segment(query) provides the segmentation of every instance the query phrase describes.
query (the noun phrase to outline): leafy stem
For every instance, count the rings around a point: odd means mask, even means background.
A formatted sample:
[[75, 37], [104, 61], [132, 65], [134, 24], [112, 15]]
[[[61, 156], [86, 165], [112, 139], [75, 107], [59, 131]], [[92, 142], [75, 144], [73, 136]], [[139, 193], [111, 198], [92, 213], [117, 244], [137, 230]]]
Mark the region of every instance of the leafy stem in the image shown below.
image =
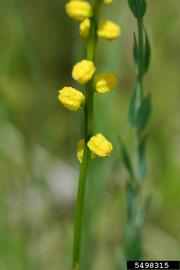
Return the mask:
[[136, 69], [136, 80], [132, 97], [130, 102], [129, 111], [129, 118], [131, 126], [134, 130], [135, 146], [135, 161], [134, 165], [124, 145], [121, 144], [121, 150], [124, 162], [127, 169], [129, 171], [130, 179], [127, 185], [127, 225], [126, 229], [124, 251], [126, 260], [136, 260], [141, 259], [142, 253], [142, 232], [141, 227], [149, 204], [148, 197], [142, 202], [142, 187], [144, 183], [147, 172], [146, 163], [146, 141], [147, 139], [146, 132], [151, 110], [151, 102], [150, 95], [145, 95], [144, 92], [143, 82], [145, 74], [148, 70], [150, 62], [150, 46], [148, 36], [144, 26], [144, 18], [147, 8], [146, 0], [128, 0], [128, 3], [131, 10], [137, 21], [137, 34], [134, 33], [134, 41], [133, 52]]

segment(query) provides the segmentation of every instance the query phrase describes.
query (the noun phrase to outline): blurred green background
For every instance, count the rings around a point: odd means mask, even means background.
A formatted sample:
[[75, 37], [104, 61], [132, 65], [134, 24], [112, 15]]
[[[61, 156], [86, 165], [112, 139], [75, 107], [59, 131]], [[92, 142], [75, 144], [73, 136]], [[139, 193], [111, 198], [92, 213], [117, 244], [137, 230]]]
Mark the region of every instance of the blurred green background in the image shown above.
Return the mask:
[[[71, 257], [73, 218], [79, 166], [76, 156], [76, 143], [82, 136], [83, 112], [71, 113], [59, 105], [56, 91], [65, 85], [75, 85], [71, 77], [72, 65], [84, 57], [85, 44], [79, 37], [78, 24], [66, 16], [64, 9], [65, 0], [23, 0], [0, 0], [0, 172], [0, 270], [46, 270], [69, 269]], [[148, 152], [149, 168], [148, 180], [150, 184], [148, 188], [153, 190], [153, 200], [144, 228], [144, 241], [143, 246], [145, 259], [174, 260], [180, 259], [180, 136], [180, 39], [179, 35], [180, 19], [180, 2], [176, 0], [149, 0], [149, 7], [146, 23], [152, 46], [152, 61], [150, 70], [145, 79], [145, 90], [152, 93], [153, 101], [153, 113], [151, 121]], [[125, 223], [125, 184], [127, 173], [123, 166], [116, 138], [119, 133], [127, 144], [131, 141], [127, 118], [128, 105], [135, 76], [131, 50], [133, 40], [132, 33], [136, 28], [136, 24], [125, 0], [115, 0], [113, 4], [102, 8], [101, 18], [108, 18], [120, 23], [123, 33], [121, 39], [111, 42], [100, 40], [97, 53], [97, 71], [113, 71], [117, 73], [120, 81], [118, 87], [108, 95], [95, 97], [95, 132], [103, 132], [114, 144], [113, 156], [104, 160], [100, 159], [92, 162], [89, 181], [87, 189], [85, 219], [85, 232], [83, 240], [83, 269], [103, 270], [116, 269], [121, 259], [122, 240]]]

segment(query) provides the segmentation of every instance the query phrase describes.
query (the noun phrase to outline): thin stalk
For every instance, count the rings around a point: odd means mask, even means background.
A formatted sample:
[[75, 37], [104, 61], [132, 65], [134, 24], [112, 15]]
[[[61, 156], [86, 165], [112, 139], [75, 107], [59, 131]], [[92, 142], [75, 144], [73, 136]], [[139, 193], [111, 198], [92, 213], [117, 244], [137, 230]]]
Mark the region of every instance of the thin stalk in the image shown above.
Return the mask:
[[84, 150], [83, 160], [81, 166], [79, 180], [78, 192], [77, 196], [76, 211], [75, 215], [74, 232], [73, 251], [73, 260], [72, 269], [75, 270], [79, 270], [80, 264], [81, 239], [82, 225], [82, 221], [84, 201], [85, 192], [86, 184], [88, 169], [90, 158], [90, 154], [86, 146]]
[[[136, 224], [136, 220], [138, 212], [140, 206], [141, 186], [141, 182], [142, 180], [139, 175], [138, 170], [139, 156], [138, 149], [140, 141], [138, 130], [134, 129], [135, 149], [135, 154], [136, 158], [135, 163], [136, 167], [137, 167], [134, 180], [133, 178], [127, 186], [127, 192], [128, 210], [127, 221], [125, 250], [125, 254], [126, 260], [136, 260], [141, 259], [142, 255], [142, 235], [141, 228]], [[139, 59], [137, 73], [136, 84], [140, 92], [138, 106], [139, 107], [142, 101], [144, 93], [143, 86], [143, 54], [144, 49], [143, 32], [143, 19], [141, 18], [137, 20], [138, 36]]]
[[[75, 216], [74, 235], [73, 248], [73, 257], [72, 270], [79, 270], [80, 266], [81, 258], [80, 260], [81, 247], [82, 229], [83, 223], [83, 219], [84, 201], [88, 171], [90, 160], [90, 153], [87, 147], [87, 143], [90, 138], [93, 134], [93, 100], [94, 96], [93, 79], [86, 85], [86, 103], [84, 111], [85, 123], [84, 135], [85, 139], [85, 147], [84, 151], [83, 158], [80, 170], [79, 183], [78, 189], [76, 209]], [[95, 62], [96, 55], [97, 39], [97, 29], [99, 17], [100, 8], [102, 0], [94, 0], [93, 7], [93, 16], [91, 19], [91, 27], [90, 36], [88, 40], [87, 45], [86, 59]]]

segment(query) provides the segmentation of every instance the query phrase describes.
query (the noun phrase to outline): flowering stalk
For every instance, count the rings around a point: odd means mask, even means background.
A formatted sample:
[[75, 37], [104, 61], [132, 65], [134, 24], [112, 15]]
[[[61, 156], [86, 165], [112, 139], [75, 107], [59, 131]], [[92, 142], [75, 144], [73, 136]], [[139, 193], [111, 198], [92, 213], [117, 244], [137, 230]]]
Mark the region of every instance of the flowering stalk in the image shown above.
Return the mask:
[[[84, 202], [85, 191], [88, 169], [89, 163], [91, 156], [90, 152], [88, 149], [87, 144], [89, 140], [93, 134], [93, 101], [94, 93], [93, 82], [93, 78], [86, 84], [86, 104], [84, 109], [85, 117], [85, 125], [84, 134], [85, 142], [83, 154], [82, 162], [80, 170], [79, 182], [77, 198], [74, 229], [73, 253], [73, 262], [72, 266], [73, 270], [78, 270], [80, 267], [80, 255], [82, 227], [82, 222]], [[95, 62], [95, 58], [97, 41], [97, 36], [96, 32], [97, 32], [99, 13], [100, 7], [102, 0], [95, 0], [93, 8], [93, 16], [90, 21], [91, 25], [90, 33], [87, 44], [87, 49], [86, 58], [87, 60]]]
[[148, 70], [150, 62], [150, 46], [148, 37], [144, 25], [143, 19], [147, 9], [147, 4], [146, 0], [128, 0], [129, 6], [137, 21], [137, 36], [134, 32], [134, 43], [133, 52], [136, 69], [136, 80], [129, 108], [129, 116], [130, 124], [134, 131], [135, 145], [135, 160], [134, 165], [123, 143], [120, 141], [121, 148], [124, 162], [130, 176], [127, 186], [127, 223], [125, 235], [124, 251], [125, 259], [128, 260], [134, 260], [141, 259], [142, 255], [142, 237], [141, 228], [148, 209], [150, 199], [149, 196], [143, 199], [143, 188], [147, 174], [146, 157], [147, 126], [150, 117], [151, 107], [151, 99], [149, 94], [144, 94], [143, 80], [144, 76]]
[[117, 84], [117, 77], [111, 73], [98, 74], [94, 79], [94, 74], [96, 69], [95, 64], [96, 49], [98, 37], [104, 38], [108, 40], [112, 40], [120, 35], [120, 28], [115, 23], [108, 21], [104, 21], [103, 24], [99, 24], [99, 18], [100, 8], [102, 3], [108, 4], [112, 2], [112, 0], [94, 0], [92, 4], [85, 0], [70, 0], [66, 5], [66, 12], [73, 19], [82, 21], [80, 24], [80, 34], [82, 38], [86, 39], [87, 45], [85, 58], [73, 66], [72, 75], [73, 79], [85, 86], [85, 95], [80, 91], [71, 87], [65, 86], [59, 92], [59, 100], [63, 105], [66, 108], [72, 111], [76, 111], [84, 107], [84, 116], [85, 120], [84, 127], [84, 139], [79, 140], [78, 147], [77, 156], [81, 164], [78, 190], [76, 208], [74, 230], [73, 255], [72, 270], [79, 270], [81, 262], [81, 240], [83, 221], [84, 199], [90, 159], [97, 157], [105, 157], [110, 155], [113, 148], [112, 145], [101, 133], [94, 135], [93, 128], [93, 106], [94, 92], [105, 93], [109, 92]]

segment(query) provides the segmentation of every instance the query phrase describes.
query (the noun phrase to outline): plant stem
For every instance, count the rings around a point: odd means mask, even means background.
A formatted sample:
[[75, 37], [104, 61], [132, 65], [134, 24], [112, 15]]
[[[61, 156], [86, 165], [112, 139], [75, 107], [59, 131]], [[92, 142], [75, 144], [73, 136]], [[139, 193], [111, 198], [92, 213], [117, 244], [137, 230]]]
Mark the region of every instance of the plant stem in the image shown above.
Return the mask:
[[[135, 144], [135, 158], [136, 156], [135, 165], [135, 172], [132, 177], [127, 186], [127, 200], [128, 204], [127, 225], [125, 239], [125, 246], [124, 251], [126, 260], [138, 260], [142, 259], [142, 233], [141, 226], [143, 222], [144, 218], [143, 210], [147, 208], [148, 199], [143, 203], [141, 198], [143, 181], [146, 171], [146, 169], [142, 175], [142, 150], [141, 150], [144, 137], [144, 128], [141, 130], [139, 130], [137, 125], [133, 126], [134, 130]], [[145, 41], [144, 31], [143, 17], [139, 11], [139, 16], [137, 19], [137, 47], [138, 55], [137, 59], [138, 63], [136, 78], [135, 90], [138, 94], [136, 110], [134, 111], [135, 115], [138, 115], [140, 106], [142, 105], [144, 97], [143, 80], [146, 71], [144, 66], [147, 49]], [[136, 9], [140, 11], [140, 2], [136, 2]], [[145, 159], [145, 149], [143, 155], [143, 159]], [[138, 121], [138, 119], [135, 120]]]
[[78, 192], [77, 196], [76, 211], [75, 215], [74, 234], [73, 253], [73, 262], [72, 269], [75, 270], [79, 270], [80, 264], [80, 255], [81, 241], [82, 223], [83, 209], [84, 203], [84, 199], [86, 184], [87, 175], [88, 171], [88, 167], [90, 158], [90, 154], [87, 148], [88, 147], [85, 147], [83, 156], [83, 160], [81, 166], [79, 180]]
[[[127, 186], [127, 197], [128, 207], [127, 224], [125, 240], [125, 256], [126, 260], [140, 260], [142, 256], [142, 237], [141, 228], [136, 224], [136, 220], [140, 206], [141, 186], [141, 179], [138, 172], [139, 154], [138, 150], [140, 139], [138, 131], [135, 128], [134, 132], [135, 140], [135, 154], [136, 158], [135, 162], [136, 168], [135, 178], [131, 180]], [[138, 36], [139, 56], [139, 60], [137, 76], [136, 80], [136, 84], [139, 90], [139, 97], [138, 108], [142, 102], [143, 94], [143, 71], [142, 73], [143, 65], [143, 34], [142, 21], [138, 19]]]
[[[73, 259], [72, 270], [80, 270], [80, 265], [81, 241], [83, 221], [84, 199], [85, 195], [86, 185], [89, 165], [90, 159], [91, 154], [87, 147], [87, 143], [90, 138], [93, 134], [93, 102], [94, 94], [93, 81], [93, 77], [92, 80], [86, 84], [86, 103], [84, 112], [85, 120], [85, 127], [84, 131], [85, 143], [83, 158], [80, 171], [77, 199], [75, 218], [74, 232], [73, 253]], [[99, 13], [102, 0], [94, 0], [93, 7], [93, 16], [91, 19], [91, 28], [90, 35], [88, 40], [87, 45], [86, 59], [95, 62], [96, 51], [97, 43], [97, 30], [99, 17]]]

